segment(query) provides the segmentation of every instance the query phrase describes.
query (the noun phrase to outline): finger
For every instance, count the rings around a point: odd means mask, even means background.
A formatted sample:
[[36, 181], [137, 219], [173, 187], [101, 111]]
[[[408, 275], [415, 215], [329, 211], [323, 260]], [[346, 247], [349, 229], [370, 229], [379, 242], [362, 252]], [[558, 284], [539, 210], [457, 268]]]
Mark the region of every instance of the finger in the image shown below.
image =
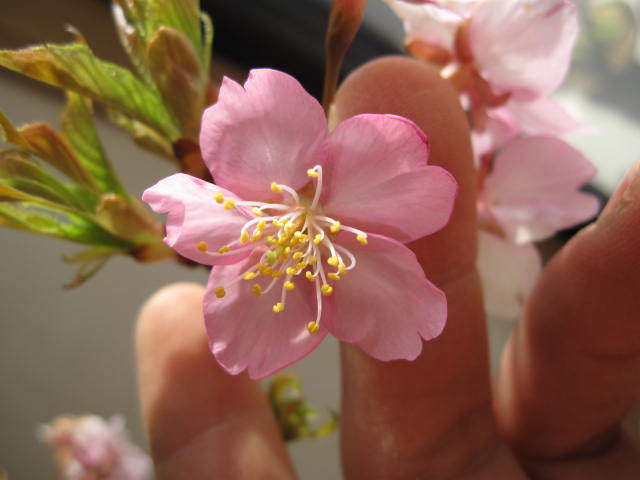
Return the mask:
[[[620, 421], [640, 393], [640, 207], [640, 161], [618, 190], [597, 222], [580, 233], [551, 261], [532, 295], [524, 321], [518, 328], [505, 353], [497, 396], [501, 429], [525, 457], [555, 459], [581, 455], [601, 453], [618, 445]], [[636, 459], [636, 475], [640, 468]]]
[[335, 122], [360, 113], [392, 113], [411, 118], [426, 132], [430, 143], [430, 163], [444, 167], [454, 175], [459, 184], [460, 191], [450, 223], [440, 232], [411, 244], [429, 279], [446, 293], [449, 307], [448, 322], [443, 334], [437, 339], [425, 344], [422, 355], [413, 362], [399, 361], [384, 363], [369, 357], [357, 347], [348, 344], [342, 347], [343, 385], [343, 463], [348, 478], [451, 478], [465, 471], [485, 472], [488, 476], [498, 471], [514, 479], [520, 478], [511, 455], [499, 446], [492, 417], [485, 327], [479, 281], [475, 269], [476, 231], [474, 170], [466, 121], [455, 92], [428, 65], [404, 58], [388, 58], [373, 62], [361, 68], [344, 82], [337, 96], [332, 118]]
[[288, 459], [274, 419], [258, 384], [250, 380], [244, 375], [232, 377], [218, 366], [208, 347], [202, 315], [203, 287], [191, 284], [176, 284], [159, 291], [144, 306], [139, 316], [136, 335], [139, 385], [142, 408], [158, 479], [191, 480], [218, 478], [249, 479], [259, 478], [287, 479], [294, 478], [293, 469]]

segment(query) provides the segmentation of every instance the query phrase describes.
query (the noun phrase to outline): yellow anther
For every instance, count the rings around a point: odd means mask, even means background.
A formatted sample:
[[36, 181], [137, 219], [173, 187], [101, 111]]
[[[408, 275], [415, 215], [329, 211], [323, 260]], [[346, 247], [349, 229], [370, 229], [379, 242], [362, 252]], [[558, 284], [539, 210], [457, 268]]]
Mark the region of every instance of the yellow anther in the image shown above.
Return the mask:
[[328, 296], [332, 294], [333, 293], [333, 289], [330, 285], [326, 284], [323, 284], [321, 288], [321, 291], [324, 296]]
[[277, 219], [273, 219], [272, 222], [273, 226], [274, 226], [279, 229], [283, 227], [284, 225], [284, 223]]
[[320, 234], [316, 234], [314, 237], [313, 243], [317, 245], [322, 241], [322, 235]]
[[202, 252], [206, 252], [207, 250], [207, 243], [203, 241], [202, 241], [197, 244], [197, 249]]
[[340, 276], [337, 274], [332, 272], [327, 274], [328, 277], [333, 280], [340, 280]]
[[246, 280], [250, 280], [256, 278], [256, 274], [253, 272], [246, 272], [243, 276], [244, 279]]
[[266, 222], [263, 218], [262, 220], [260, 220], [256, 227], [260, 232], [266, 228]]
[[272, 245], [276, 245], [278, 243], [276, 239], [271, 235], [270, 235], [266, 237], [266, 241]]
[[255, 242], [261, 239], [261, 233], [260, 231], [255, 231], [251, 237], [251, 241], [254, 242]]
[[316, 178], [316, 180], [319, 176], [319, 174], [313, 169], [308, 169], [307, 171], [307, 175], [312, 178]]
[[300, 271], [308, 266], [306, 262], [300, 262], [296, 264], [296, 269]]
[[302, 259], [304, 255], [304, 253], [300, 251], [296, 251], [298, 252], [294, 252], [292, 256], [293, 259], [298, 260]]
[[367, 237], [363, 234], [358, 234], [356, 238], [362, 245], [367, 245], [368, 243]]
[[295, 288], [295, 284], [294, 283], [290, 281], [285, 281], [283, 285], [286, 290], [292, 290]]
[[289, 239], [289, 235], [287, 234], [283, 234], [279, 236], [278, 240], [278, 244], [283, 245], [287, 243]]
[[215, 289], [215, 294], [217, 298], [223, 298], [226, 294], [224, 287], [220, 286]]
[[257, 296], [261, 294], [262, 292], [262, 287], [258, 284], [257, 283], [253, 285], [251, 290], [252, 294]]
[[332, 256], [327, 259], [327, 263], [330, 265], [336, 267], [339, 263], [338, 257]]
[[289, 245], [292, 247], [294, 247], [298, 245], [299, 241], [298, 239], [294, 237], [290, 240]]
[[274, 313], [279, 313], [283, 311], [284, 307], [283, 303], [281, 302], [279, 302], [275, 304], [272, 309]]
[[283, 274], [283, 272], [279, 270], [275, 270], [275, 269], [271, 271], [271, 276], [275, 278], [281, 277]]
[[288, 256], [291, 251], [291, 247], [287, 246], [288, 247], [285, 247], [283, 251], [284, 255]]
[[287, 267], [285, 271], [287, 275], [293, 275], [297, 274], [297, 272], [296, 268], [292, 267]]
[[314, 255], [308, 257], [307, 262], [310, 265], [315, 265], [317, 261], [317, 259]]
[[223, 205], [226, 210], [230, 210], [235, 206], [235, 202], [232, 200], [226, 200]]
[[335, 233], [339, 232], [341, 228], [341, 225], [340, 221], [336, 221], [331, 225], [330, 230], [331, 232]]
[[312, 321], [308, 323], [307, 328], [310, 334], [314, 334], [318, 332], [320, 328], [320, 325], [317, 323], [313, 321]]
[[260, 274], [266, 276], [270, 276], [272, 271], [273, 271], [273, 268], [270, 266], [262, 264], [259, 264], [258, 266], [258, 270]]
[[245, 243], [248, 242], [249, 238], [249, 233], [246, 231], [245, 231], [241, 233], [240, 237], [240, 241], [241, 243]]
[[230, 251], [230, 247], [226, 245], [222, 245], [218, 250], [218, 253], [222, 254]]
[[312, 271], [307, 270], [305, 274], [305, 276], [308, 280], [312, 282], [315, 281], [315, 278], [311, 272]]
[[346, 271], [346, 265], [344, 263], [340, 263], [337, 267], [338, 267], [338, 273], [340, 274], [344, 274]]
[[213, 197], [217, 203], [221, 204], [224, 200], [224, 195], [220, 192], [214, 194]]
[[259, 217], [263, 216], [263, 212], [257, 207], [253, 206], [255, 207], [252, 207], [252, 211], [255, 216]]
[[271, 190], [277, 193], [281, 193], [282, 192], [282, 188], [275, 182], [272, 182], [271, 185]]
[[299, 227], [294, 223], [288, 223], [285, 227], [285, 231], [289, 234], [291, 234]]

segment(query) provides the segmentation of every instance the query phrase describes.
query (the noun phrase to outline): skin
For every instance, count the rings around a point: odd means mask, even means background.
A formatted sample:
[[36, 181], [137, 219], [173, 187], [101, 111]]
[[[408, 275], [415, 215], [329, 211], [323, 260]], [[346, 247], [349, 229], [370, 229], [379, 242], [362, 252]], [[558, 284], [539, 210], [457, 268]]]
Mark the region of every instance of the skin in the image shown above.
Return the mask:
[[[475, 267], [476, 241], [474, 172], [466, 120], [453, 89], [427, 65], [405, 58], [385, 58], [363, 66], [343, 83], [330, 116], [332, 124], [359, 113], [395, 113], [412, 119], [428, 134], [431, 144], [430, 163], [447, 168], [459, 181], [460, 193], [451, 222], [443, 231], [411, 244], [430, 279], [446, 293], [449, 305], [448, 324], [442, 336], [426, 344], [422, 354], [415, 362], [381, 362], [367, 356], [357, 346], [342, 344], [342, 461], [346, 479], [603, 479], [637, 479], [640, 471], [638, 448], [620, 425], [640, 393], [640, 302], [637, 289], [640, 277], [640, 162], [630, 171], [599, 219], [572, 239], [548, 264], [505, 351], [499, 376], [493, 385], [489, 376], [486, 331], [480, 284]], [[243, 375], [231, 377], [218, 366], [208, 349], [201, 310], [203, 286], [179, 284], [164, 288], [147, 301], [140, 314], [136, 336], [141, 404], [159, 479], [288, 479], [296, 477], [260, 387]]]

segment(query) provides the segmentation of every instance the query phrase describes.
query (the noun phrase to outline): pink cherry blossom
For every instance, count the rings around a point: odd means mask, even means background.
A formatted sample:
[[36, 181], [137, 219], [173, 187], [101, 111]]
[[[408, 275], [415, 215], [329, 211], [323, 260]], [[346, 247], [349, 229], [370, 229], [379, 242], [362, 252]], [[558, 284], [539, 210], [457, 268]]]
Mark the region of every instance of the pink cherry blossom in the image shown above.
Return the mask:
[[422, 342], [440, 334], [446, 319], [446, 300], [443, 293], [428, 281], [414, 255], [404, 244], [440, 230], [449, 220], [458, 184], [443, 168], [427, 165], [428, 145], [425, 135], [411, 121], [392, 115], [359, 115], [341, 123], [329, 133], [322, 108], [291, 76], [272, 70], [253, 70], [244, 86], [224, 78], [217, 103], [204, 113], [200, 146], [216, 186], [181, 173], [168, 177], [146, 191], [142, 197], [157, 212], [168, 213], [166, 242], [185, 257], [213, 266], [204, 300], [205, 321], [213, 354], [227, 371], [234, 375], [246, 370], [253, 379], [264, 378], [310, 353], [328, 333], [353, 343], [380, 360], [415, 359], [422, 349]]
[[489, 314], [500, 317], [513, 319], [517, 318], [541, 269], [541, 261], [533, 242], [549, 238], [558, 231], [589, 220], [597, 213], [599, 206], [597, 198], [580, 190], [596, 172], [595, 168], [581, 153], [561, 140], [552, 137], [533, 136], [512, 139], [493, 160], [490, 171], [483, 178], [482, 171], [478, 201], [480, 228], [477, 266], [483, 283], [485, 307]]
[[[442, 74], [458, 88], [469, 106], [473, 128], [479, 132], [486, 132], [489, 137], [497, 131], [486, 124], [492, 121], [491, 112], [497, 109], [503, 110], [499, 115], [525, 134], [558, 135], [577, 129], [578, 125], [557, 103], [547, 98], [562, 82], [567, 72], [578, 31], [576, 7], [567, 0], [478, 0], [451, 7], [448, 2], [430, 2], [418, 5], [402, 0], [386, 0], [403, 20], [407, 36], [407, 48], [415, 55], [443, 66]], [[500, 147], [504, 138], [491, 139], [494, 151]]]
[[513, 139], [495, 158], [490, 172], [483, 181], [479, 199], [479, 209], [481, 221], [490, 230], [498, 230], [508, 240], [518, 245], [548, 238], [558, 231], [586, 221], [597, 213], [599, 206], [597, 198], [580, 190], [596, 173], [595, 167], [578, 151], [559, 138], [535, 136]]
[[40, 426], [38, 432], [39, 438], [54, 448], [56, 453], [56, 459], [60, 473], [65, 480], [147, 480], [151, 478], [152, 468], [150, 458], [129, 440], [124, 425], [124, 420], [119, 416], [114, 416], [107, 420], [94, 415], [84, 416], [64, 416], [56, 418], [51, 424]]

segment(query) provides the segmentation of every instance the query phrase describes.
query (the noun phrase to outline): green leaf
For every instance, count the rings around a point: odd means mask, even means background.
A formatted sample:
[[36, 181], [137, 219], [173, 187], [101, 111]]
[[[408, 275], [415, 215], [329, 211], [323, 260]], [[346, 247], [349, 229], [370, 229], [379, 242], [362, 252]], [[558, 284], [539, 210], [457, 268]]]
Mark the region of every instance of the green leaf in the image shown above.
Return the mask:
[[122, 128], [128, 131], [133, 137], [134, 142], [143, 149], [168, 159], [175, 161], [175, 157], [171, 143], [166, 140], [166, 138], [161, 135], [155, 130], [150, 128], [144, 124], [128, 117], [116, 111], [108, 109], [107, 114], [110, 120]]
[[174, 140], [179, 134], [173, 119], [164, 105], [158, 93], [140, 81], [127, 69], [99, 59], [87, 46], [79, 43], [69, 44], [47, 44], [15, 51], [7, 50], [0, 50], [0, 65], [52, 85], [70, 90], [93, 99], [151, 126]]
[[61, 136], [48, 124], [41, 122], [37, 122], [20, 127], [18, 131], [24, 140], [28, 143], [30, 151], [49, 163], [70, 178], [80, 184], [92, 189], [97, 188], [95, 183], [65, 139]]
[[[64, 212], [61, 216], [51, 209], [33, 208], [20, 204], [0, 202], [0, 223], [13, 228], [29, 231], [33, 233], [60, 238], [79, 243], [120, 248], [132, 248], [131, 243], [113, 236], [91, 220], [69, 212]], [[0, 185], [0, 200], [4, 199], [3, 191], [7, 190], [6, 186]]]
[[92, 106], [89, 100], [71, 91], [67, 91], [67, 104], [62, 117], [62, 135], [71, 146], [84, 167], [94, 181], [103, 192], [126, 193], [108, 159], [97, 134], [92, 119]]
[[209, 17], [200, 12], [199, 0], [114, 0], [113, 7], [114, 16], [121, 40], [131, 59], [144, 77], [147, 67], [146, 46], [161, 27], [168, 27], [179, 31], [184, 34], [195, 49], [203, 70], [208, 73], [210, 62], [212, 35], [213, 31]]
[[38, 164], [27, 157], [26, 153], [16, 150], [2, 150], [0, 154], [0, 181], [26, 193], [44, 198], [48, 200], [82, 209], [87, 208], [87, 204], [79, 199], [71, 189], [45, 170]]
[[197, 141], [199, 135], [201, 114], [205, 107], [205, 95], [208, 78], [203, 71], [195, 49], [186, 36], [178, 30], [166, 27], [161, 27], [149, 42], [148, 47], [149, 70], [166, 103], [176, 118], [181, 131], [181, 137]]

